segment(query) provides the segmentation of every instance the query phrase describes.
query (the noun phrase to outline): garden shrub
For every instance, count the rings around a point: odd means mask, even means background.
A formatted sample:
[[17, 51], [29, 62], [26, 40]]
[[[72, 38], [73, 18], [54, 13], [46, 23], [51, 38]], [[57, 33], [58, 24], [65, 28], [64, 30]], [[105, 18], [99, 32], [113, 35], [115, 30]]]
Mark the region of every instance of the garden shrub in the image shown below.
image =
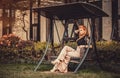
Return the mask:
[[[37, 41], [39, 42], [35, 42], [28, 40], [23, 40], [19, 37], [13, 34], [9, 34], [7, 35], [3, 35], [0, 39], [0, 62], [3, 63], [35, 63], [39, 61], [42, 56], [46, 48], [46, 42], [41, 42]], [[57, 44], [53, 44], [56, 46], [57, 46]], [[50, 44], [49, 47], [50, 48], [51, 48]]]
[[[30, 63], [35, 63], [39, 61], [43, 54], [46, 48], [46, 42], [35, 42], [28, 40], [23, 40], [19, 37], [13, 34], [9, 34], [7, 35], [3, 35], [0, 39], [0, 62], [3, 63], [12, 63], [12, 62], [14, 63], [19, 62], [19, 63], [23, 62]], [[97, 47], [98, 53], [102, 62], [114, 62], [112, 61], [116, 62], [120, 61], [120, 43], [115, 41], [100, 41], [102, 42], [97, 42]], [[72, 48], [76, 48], [77, 45], [76, 42], [69, 42], [63, 45], [71, 46]], [[61, 47], [57, 47], [62, 45], [57, 44], [53, 44], [55, 45], [53, 46], [58, 48], [54, 48], [56, 52], [60, 52], [61, 48], [60, 50]], [[49, 47], [47, 48], [49, 48], [53, 47], [49, 44]]]
[[64, 45], [70, 46], [75, 49], [76, 49], [77, 45], [77, 43], [75, 42], [69, 42]]
[[0, 61], [6, 62], [10, 62], [7, 60], [11, 60], [15, 58], [17, 54], [17, 47], [16, 49], [18, 42], [19, 44], [20, 38], [19, 37], [14, 35], [15, 34], [10, 34], [8, 35], [3, 35], [0, 39], [0, 50], [1, 56], [0, 57]]
[[41, 42], [37, 41], [39, 42], [34, 42], [34, 48], [36, 51], [40, 51], [45, 50], [46, 46], [46, 42]]
[[120, 61], [119, 58], [120, 60], [120, 43], [115, 41], [103, 41], [101, 42], [97, 42], [97, 45], [98, 53], [102, 62], [116, 62]]
[[21, 60], [22, 59], [28, 59], [32, 58], [33, 54], [33, 52], [32, 52], [34, 48], [34, 46], [33, 41], [27, 41], [20, 39], [21, 38], [13, 34], [9, 34], [7, 35], [3, 35], [0, 39], [0, 51], [1, 55], [0, 56], [0, 62], [4, 63], [17, 62]]

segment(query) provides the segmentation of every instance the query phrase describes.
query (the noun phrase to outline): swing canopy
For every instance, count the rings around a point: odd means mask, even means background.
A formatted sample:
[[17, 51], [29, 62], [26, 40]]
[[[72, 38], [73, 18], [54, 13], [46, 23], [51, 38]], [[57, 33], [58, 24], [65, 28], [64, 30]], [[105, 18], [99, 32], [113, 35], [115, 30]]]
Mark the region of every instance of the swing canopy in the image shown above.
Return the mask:
[[56, 17], [57, 16], [60, 20], [67, 19], [73, 19], [88, 18], [94, 18], [92, 17], [96, 18], [99, 17], [108, 16], [103, 10], [93, 4], [89, 3], [81, 2], [76, 2], [74, 3], [70, 3], [57, 5], [44, 7], [34, 8], [33, 9], [33, 10], [38, 11], [40, 11], [40, 13], [43, 17], [44, 16], [48, 18], [52, 17]]

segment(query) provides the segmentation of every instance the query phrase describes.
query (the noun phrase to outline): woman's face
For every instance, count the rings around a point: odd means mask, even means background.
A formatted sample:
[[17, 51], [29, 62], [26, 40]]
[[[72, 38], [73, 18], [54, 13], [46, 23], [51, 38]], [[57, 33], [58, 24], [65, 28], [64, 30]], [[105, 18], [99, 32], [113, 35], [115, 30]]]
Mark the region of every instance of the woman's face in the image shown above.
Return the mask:
[[85, 31], [82, 26], [79, 28], [79, 31], [80, 35], [84, 35], [85, 33]]

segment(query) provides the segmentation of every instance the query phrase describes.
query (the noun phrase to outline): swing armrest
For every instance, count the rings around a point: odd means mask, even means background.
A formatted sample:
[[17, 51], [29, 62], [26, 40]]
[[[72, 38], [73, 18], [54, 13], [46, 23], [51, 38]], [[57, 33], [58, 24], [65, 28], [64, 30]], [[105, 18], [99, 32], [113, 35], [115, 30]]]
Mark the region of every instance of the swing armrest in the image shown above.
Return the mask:
[[[72, 57], [70, 61], [70, 62], [75, 63], [80, 63], [80, 59], [81, 60], [83, 56], [79, 56], [81, 57]], [[91, 51], [92, 48], [92, 45], [90, 45], [90, 48], [88, 45], [81, 45], [77, 47], [84, 48], [88, 48], [89, 47]], [[87, 59], [89, 58], [85, 59], [85, 60], [89, 61], [93, 59]]]
[[90, 45], [81, 45], [78, 47], [89, 48], [87, 47], [92, 48], [92, 45], [88, 46]]

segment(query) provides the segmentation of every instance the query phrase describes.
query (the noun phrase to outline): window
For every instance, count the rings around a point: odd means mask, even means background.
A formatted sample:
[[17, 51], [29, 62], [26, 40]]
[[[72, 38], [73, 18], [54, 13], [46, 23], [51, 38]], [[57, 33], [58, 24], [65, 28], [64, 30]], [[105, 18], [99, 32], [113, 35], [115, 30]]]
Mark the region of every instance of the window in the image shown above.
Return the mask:
[[38, 22], [38, 13], [34, 12], [33, 16], [34, 14], [33, 19], [34, 17], [33, 24], [39, 23]]
[[35, 25], [33, 28], [33, 40], [36, 41], [37, 41], [37, 27]]

